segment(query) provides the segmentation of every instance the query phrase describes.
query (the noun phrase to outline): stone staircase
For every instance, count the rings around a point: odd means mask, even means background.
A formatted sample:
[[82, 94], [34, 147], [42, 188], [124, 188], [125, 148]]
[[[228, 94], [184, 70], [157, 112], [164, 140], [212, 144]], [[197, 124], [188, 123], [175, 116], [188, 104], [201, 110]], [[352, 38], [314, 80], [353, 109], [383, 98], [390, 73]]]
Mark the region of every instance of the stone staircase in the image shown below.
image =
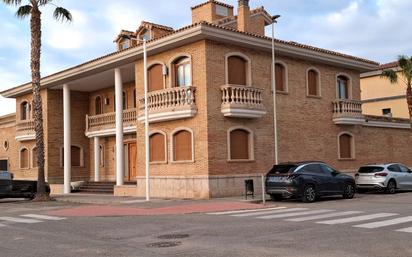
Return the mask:
[[114, 190], [115, 182], [96, 182], [88, 181], [90, 182], [86, 182], [85, 184], [81, 186], [78, 192], [80, 193], [99, 194], [112, 194], [113, 196]]

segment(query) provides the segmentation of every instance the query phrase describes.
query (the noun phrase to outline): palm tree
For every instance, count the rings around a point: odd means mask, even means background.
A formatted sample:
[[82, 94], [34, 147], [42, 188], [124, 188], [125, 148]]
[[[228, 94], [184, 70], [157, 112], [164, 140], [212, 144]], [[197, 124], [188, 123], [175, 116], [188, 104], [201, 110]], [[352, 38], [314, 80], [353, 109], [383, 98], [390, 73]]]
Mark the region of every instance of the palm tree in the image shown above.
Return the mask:
[[403, 55], [402, 55], [398, 57], [398, 64], [401, 70], [400, 71], [396, 71], [392, 69], [384, 70], [381, 75], [381, 77], [385, 77], [386, 78], [392, 83], [398, 83], [399, 80], [406, 85], [406, 96], [410, 118], [411, 128], [412, 130], [412, 56], [410, 57]]
[[67, 21], [71, 21], [72, 17], [70, 12], [64, 8], [56, 6], [51, 2], [54, 0], [27, 0], [27, 5], [22, 5], [22, 0], [1, 0], [6, 4], [18, 7], [16, 14], [16, 16], [22, 19], [26, 17], [30, 16], [31, 42], [31, 58], [30, 62], [31, 66], [32, 88], [33, 94], [34, 116], [37, 154], [38, 170], [37, 193], [34, 201], [46, 201], [51, 199], [45, 188], [45, 175], [44, 168], [45, 164], [44, 151], [44, 137], [43, 126], [42, 99], [40, 93], [40, 82], [41, 78], [40, 71], [41, 41], [41, 13], [40, 8], [48, 5], [52, 5], [55, 7], [53, 16], [56, 20]]

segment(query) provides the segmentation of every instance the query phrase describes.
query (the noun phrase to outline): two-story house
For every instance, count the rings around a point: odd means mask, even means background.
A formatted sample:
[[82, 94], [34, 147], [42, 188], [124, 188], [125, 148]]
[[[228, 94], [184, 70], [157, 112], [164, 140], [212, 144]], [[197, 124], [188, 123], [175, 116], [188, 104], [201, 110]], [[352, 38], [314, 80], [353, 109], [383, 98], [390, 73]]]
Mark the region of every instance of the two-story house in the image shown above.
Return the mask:
[[[233, 6], [213, 0], [192, 7], [192, 24], [177, 30], [144, 21], [136, 31], [122, 31], [115, 40], [117, 51], [46, 77], [42, 78], [42, 94], [44, 101], [47, 180], [53, 185], [54, 192], [62, 192], [70, 181], [115, 181], [114, 195], [145, 196], [144, 72], [142, 39], [147, 39], [148, 71], [148, 99], [150, 139], [150, 183], [152, 197], [202, 198], [217, 197], [243, 194], [244, 179], [254, 179], [256, 184], [275, 162], [274, 109], [277, 114], [278, 155], [280, 162], [302, 160], [320, 160], [325, 161], [344, 171], [354, 171], [361, 165], [374, 162], [397, 161], [412, 165], [409, 144], [411, 140], [408, 122], [376, 117], [366, 117], [362, 114], [360, 98], [360, 74], [377, 68], [379, 63], [315, 47], [276, 39], [275, 43], [276, 57], [276, 88], [272, 89], [272, 41], [265, 34], [265, 26], [270, 25], [273, 17], [262, 7], [251, 9], [248, 0], [239, 0], [236, 14]], [[2, 92], [3, 96], [17, 99], [17, 109], [15, 125], [8, 134], [11, 147], [6, 151], [0, 148], [0, 158], [9, 156], [9, 168], [19, 176], [35, 173], [35, 148], [33, 124], [31, 112], [31, 84], [27, 83]], [[276, 109], [272, 98], [276, 93]]]

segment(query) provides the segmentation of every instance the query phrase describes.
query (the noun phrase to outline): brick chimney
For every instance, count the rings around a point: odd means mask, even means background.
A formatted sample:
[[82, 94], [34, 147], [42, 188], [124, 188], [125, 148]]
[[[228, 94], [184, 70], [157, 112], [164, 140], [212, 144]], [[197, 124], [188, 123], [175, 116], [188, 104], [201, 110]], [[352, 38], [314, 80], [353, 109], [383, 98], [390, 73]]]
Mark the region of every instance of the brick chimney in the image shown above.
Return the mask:
[[250, 11], [249, 0], [238, 0], [238, 30], [241, 31], [245, 32], [249, 32], [250, 20]]

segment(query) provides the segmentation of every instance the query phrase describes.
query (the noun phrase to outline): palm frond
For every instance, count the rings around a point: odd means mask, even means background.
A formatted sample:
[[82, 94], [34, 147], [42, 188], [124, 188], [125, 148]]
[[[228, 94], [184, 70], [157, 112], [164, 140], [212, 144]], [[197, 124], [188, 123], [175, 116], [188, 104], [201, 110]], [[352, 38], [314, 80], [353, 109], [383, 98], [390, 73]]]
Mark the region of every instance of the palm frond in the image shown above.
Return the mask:
[[36, 0], [38, 1], [38, 5], [41, 6], [47, 5], [48, 4], [52, 2], [52, 0]]
[[67, 21], [72, 21], [72, 16], [70, 12], [66, 9], [62, 7], [56, 7], [55, 12], [54, 10], [53, 16], [56, 20]]
[[21, 0], [2, 0], [2, 2], [8, 5], [13, 5], [17, 6], [21, 4]]
[[32, 6], [30, 5], [23, 5], [25, 6], [20, 6], [17, 11], [16, 14], [17, 17], [23, 19], [31, 14], [32, 8]]
[[397, 73], [393, 70], [384, 70], [381, 75], [381, 77], [389, 79], [390, 82], [393, 83], [397, 83], [398, 79], [398, 77]]
[[398, 61], [399, 65], [402, 69], [407, 68], [408, 65], [410, 65], [409, 59], [408, 57], [404, 55], [400, 55], [398, 58]]

